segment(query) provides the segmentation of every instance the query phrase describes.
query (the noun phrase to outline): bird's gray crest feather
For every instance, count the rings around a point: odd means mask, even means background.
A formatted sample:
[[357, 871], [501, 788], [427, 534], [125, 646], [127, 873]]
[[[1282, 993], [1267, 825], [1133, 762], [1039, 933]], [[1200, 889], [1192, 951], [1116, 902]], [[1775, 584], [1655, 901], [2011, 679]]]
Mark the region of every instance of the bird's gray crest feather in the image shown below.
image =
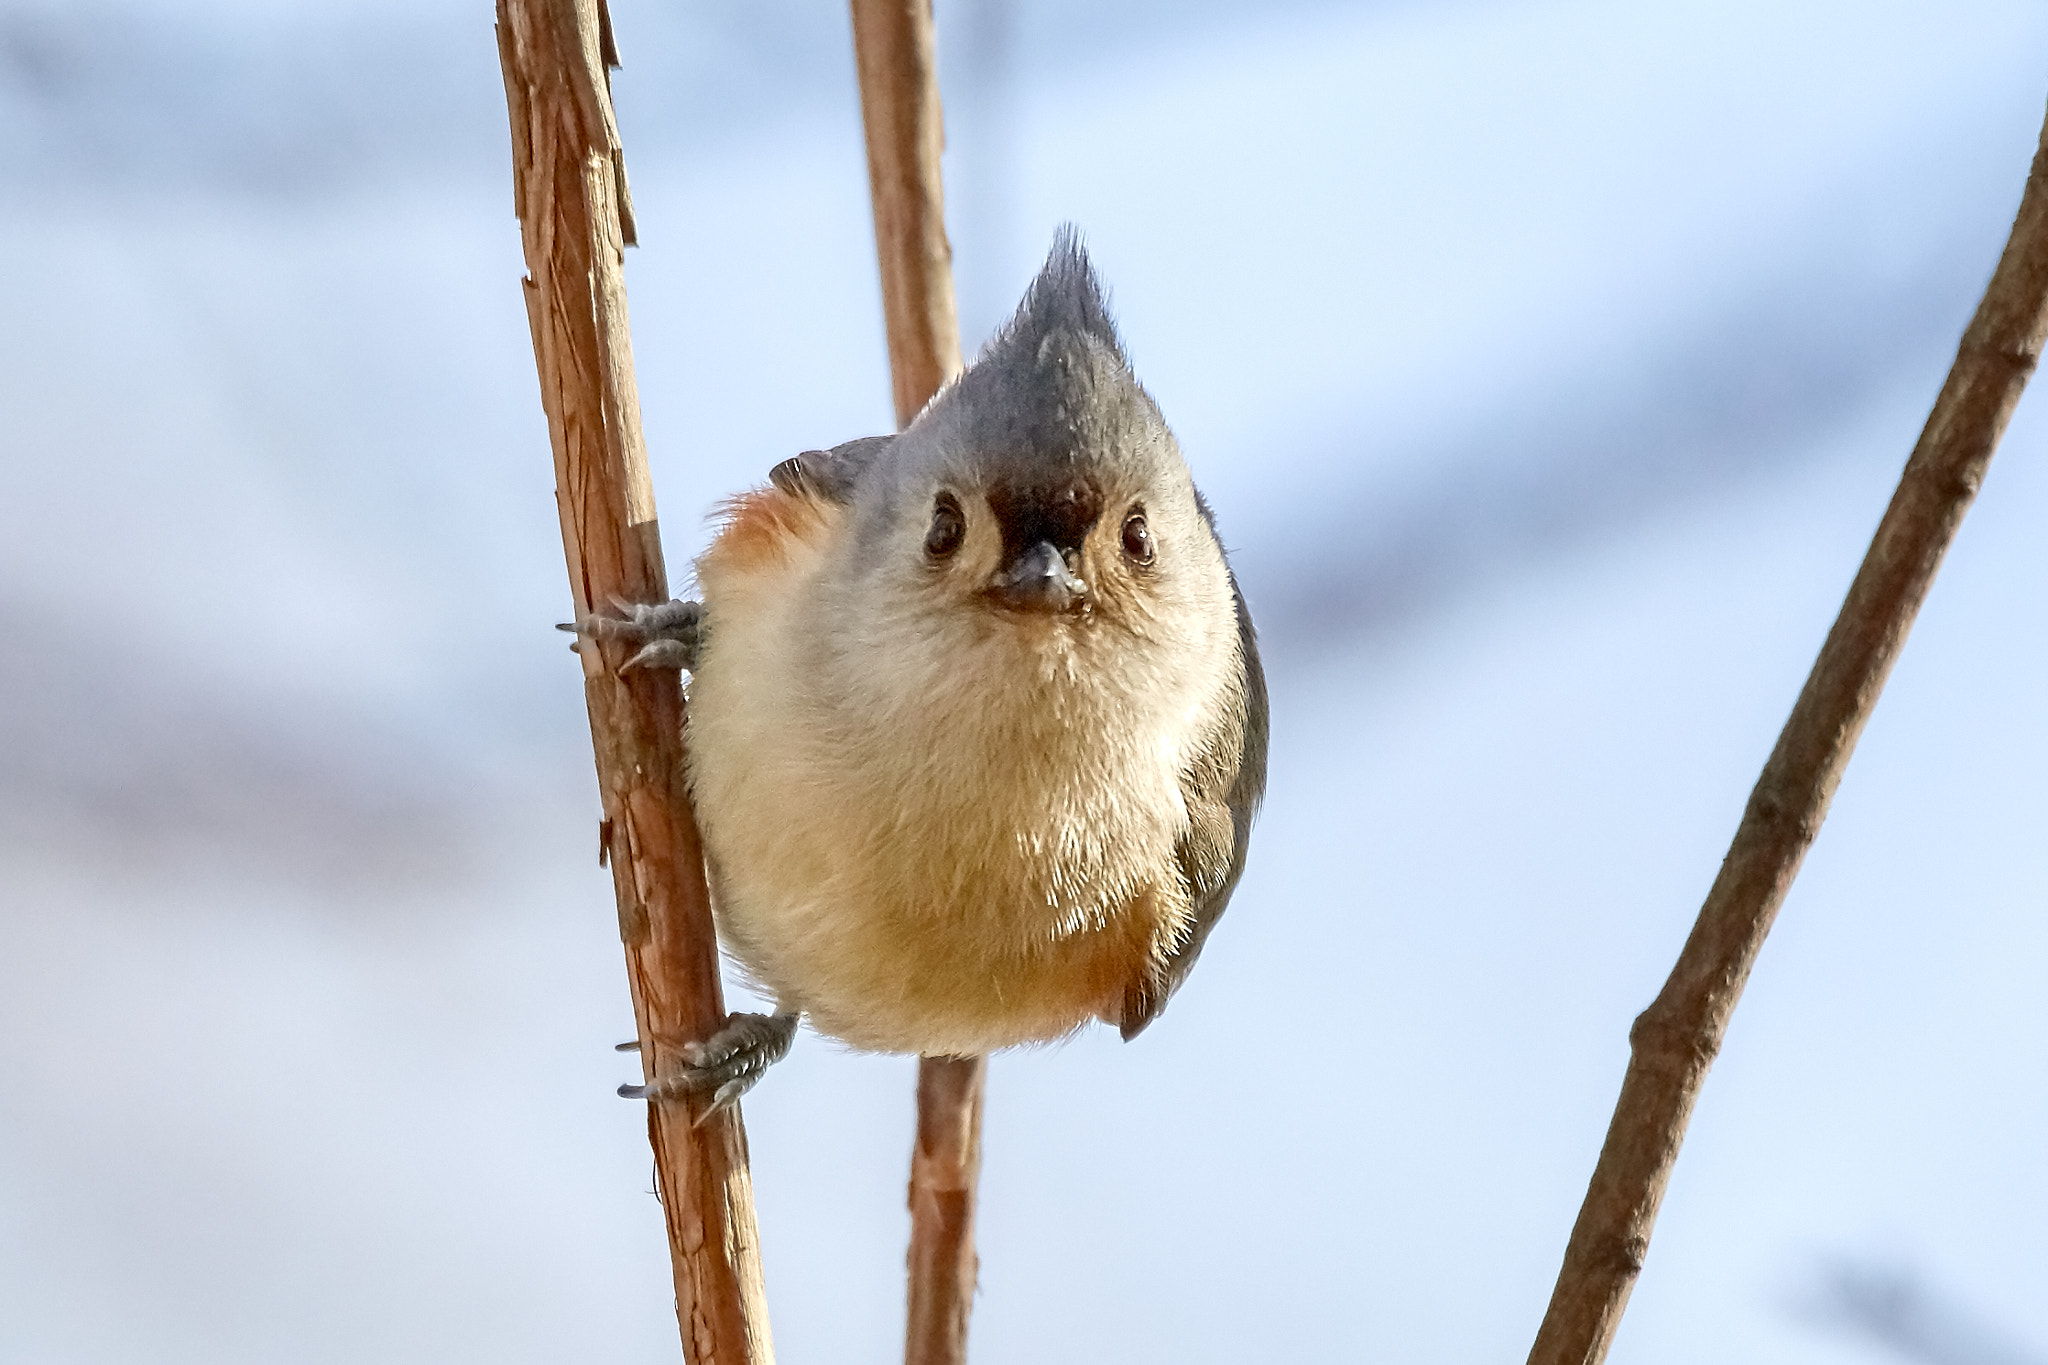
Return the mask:
[[976, 366], [1017, 358], [1035, 357], [1047, 338], [1062, 331], [1096, 340], [1127, 370], [1129, 364], [1108, 308], [1105, 291], [1074, 225], [1065, 223], [1057, 229], [1048, 258], [1026, 293], [1017, 311], [986, 345]]
[[[1133, 375], [1110, 313], [1106, 293], [1077, 231], [1070, 223], [1057, 230], [1049, 255], [1011, 318], [991, 337], [971, 367], [944, 390], [912, 427], [963, 425], [973, 428], [977, 447], [1043, 457], [1071, 443], [1073, 417], [1079, 410], [1126, 423], [1134, 420], [1165, 426]], [[786, 492], [850, 503], [865, 473], [887, 464], [890, 448], [903, 437], [878, 436], [802, 454], [775, 467], [770, 479]]]

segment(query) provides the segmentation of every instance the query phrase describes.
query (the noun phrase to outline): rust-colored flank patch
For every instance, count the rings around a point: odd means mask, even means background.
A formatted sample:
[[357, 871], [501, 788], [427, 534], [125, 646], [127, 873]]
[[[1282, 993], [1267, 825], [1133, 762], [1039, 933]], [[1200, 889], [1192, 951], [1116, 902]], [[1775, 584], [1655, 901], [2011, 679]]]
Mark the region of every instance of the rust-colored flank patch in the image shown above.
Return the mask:
[[728, 499], [719, 509], [724, 525], [704, 557], [735, 569], [762, 568], [772, 560], [780, 560], [825, 530], [824, 509], [813, 498], [792, 496], [771, 484]]

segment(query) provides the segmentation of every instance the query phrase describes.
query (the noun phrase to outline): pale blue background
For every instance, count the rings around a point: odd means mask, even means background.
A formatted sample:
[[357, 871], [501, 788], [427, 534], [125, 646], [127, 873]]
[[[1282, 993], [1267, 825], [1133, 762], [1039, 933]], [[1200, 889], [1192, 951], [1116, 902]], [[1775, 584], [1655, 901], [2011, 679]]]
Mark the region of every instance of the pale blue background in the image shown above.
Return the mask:
[[[1520, 1360], [1541, 1311], [1624, 1064], [1626, 1025], [1662, 981], [2003, 241], [2048, 95], [2048, 10], [2033, 0], [1443, 0], [1439, 3], [940, 1], [954, 231], [969, 340], [999, 320], [1061, 220], [1086, 229], [1137, 362], [1213, 498], [1268, 642], [1276, 725], [1271, 799], [1234, 909], [1166, 1020], [1129, 1048], [1104, 1033], [992, 1065], [975, 1361]], [[551, 628], [567, 605], [523, 309], [497, 61], [483, 1], [17, 0], [0, 7], [0, 1362], [669, 1361], [678, 1351], [640, 1109], [611, 1099], [629, 1026], [575, 667]], [[2047, 428], [2024, 404], [1765, 954], [1700, 1107], [1614, 1360], [1848, 1363], [1889, 1358], [1856, 1293], [1910, 1287], [1930, 1361], [2048, 1360], [2048, 795]], [[616, 0], [620, 105], [642, 236], [628, 264], [642, 392], [672, 567], [702, 544], [704, 511], [793, 451], [887, 428], [885, 365], [844, 9], [821, 1]], [[747, 1108], [777, 1345], [788, 1362], [897, 1358], [912, 1066], [805, 1038]]]

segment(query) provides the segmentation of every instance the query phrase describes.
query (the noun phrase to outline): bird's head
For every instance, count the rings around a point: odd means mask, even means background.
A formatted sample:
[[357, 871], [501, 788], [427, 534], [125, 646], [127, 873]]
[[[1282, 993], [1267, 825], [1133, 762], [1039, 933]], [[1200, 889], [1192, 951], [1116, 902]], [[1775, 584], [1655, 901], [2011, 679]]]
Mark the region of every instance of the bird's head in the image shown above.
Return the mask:
[[1152, 637], [1172, 633], [1177, 612], [1213, 606], [1225, 582], [1222, 561], [1184, 460], [1158, 409], [1131, 372], [1089, 260], [1071, 231], [1063, 230], [1016, 313], [969, 368], [920, 414], [864, 489], [855, 520], [862, 564], [873, 566], [883, 582], [870, 582], [914, 610], [965, 613], [1024, 632], [1112, 630]]

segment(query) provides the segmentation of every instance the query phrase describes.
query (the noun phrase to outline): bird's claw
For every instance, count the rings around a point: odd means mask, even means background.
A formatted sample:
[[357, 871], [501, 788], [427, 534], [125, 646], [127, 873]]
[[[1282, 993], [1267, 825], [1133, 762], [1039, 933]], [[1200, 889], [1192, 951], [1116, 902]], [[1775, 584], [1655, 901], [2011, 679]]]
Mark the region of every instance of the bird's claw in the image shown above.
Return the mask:
[[684, 1065], [643, 1085], [621, 1085], [618, 1090], [620, 1097], [655, 1101], [709, 1093], [709, 1102], [695, 1121], [698, 1125], [736, 1101], [755, 1085], [770, 1066], [787, 1054], [792, 1042], [800, 1016], [796, 1013], [768, 1015], [735, 1012], [710, 1039], [685, 1044], [679, 1049]]
[[558, 624], [557, 628], [583, 637], [641, 645], [640, 649], [621, 665], [620, 672], [645, 667], [656, 667], [695, 671], [700, 639], [701, 603], [678, 600], [660, 604], [628, 603], [615, 599], [612, 604], [618, 616], [587, 615], [574, 622]]

